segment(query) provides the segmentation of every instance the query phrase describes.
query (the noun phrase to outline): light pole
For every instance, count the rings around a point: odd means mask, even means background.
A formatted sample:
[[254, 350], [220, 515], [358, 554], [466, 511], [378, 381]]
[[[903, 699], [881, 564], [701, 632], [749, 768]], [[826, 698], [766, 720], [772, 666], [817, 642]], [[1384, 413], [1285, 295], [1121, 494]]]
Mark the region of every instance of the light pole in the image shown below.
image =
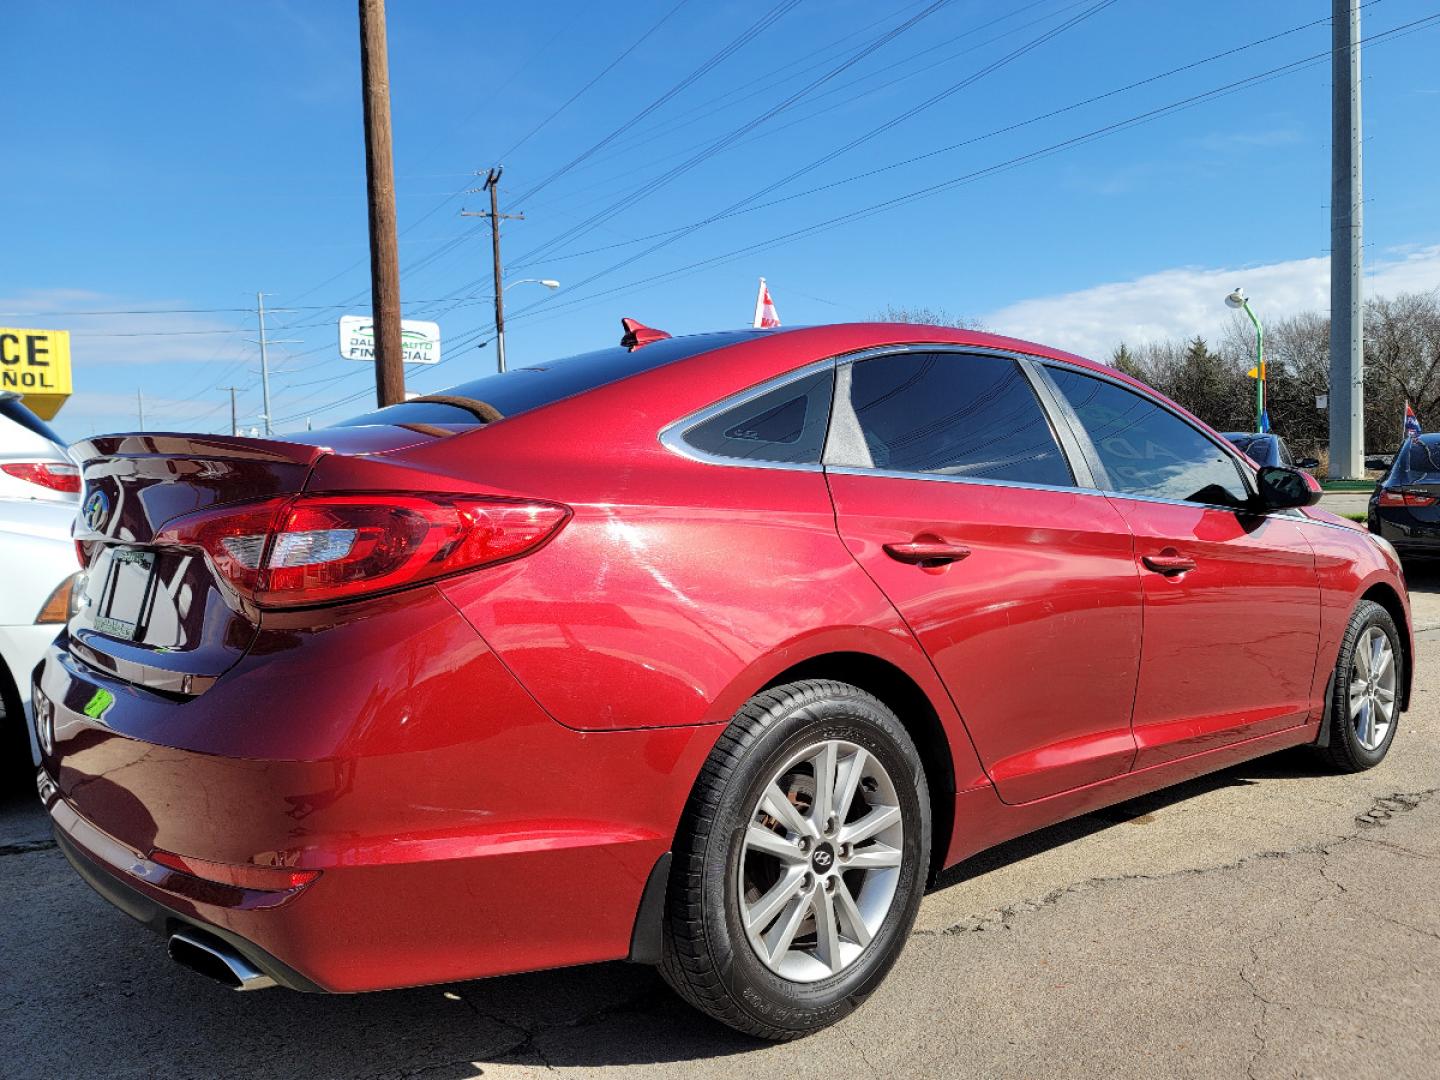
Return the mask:
[[1266, 395], [1267, 390], [1265, 362], [1263, 352], [1263, 327], [1251, 308], [1243, 289], [1238, 288], [1226, 297], [1226, 302], [1229, 307], [1243, 310], [1253, 323], [1256, 334], [1256, 365], [1254, 372], [1257, 382], [1257, 432], [1268, 433], [1269, 429]]
[[[504, 335], [504, 326], [503, 321], [498, 321], [496, 335], [498, 371], [502, 372], [507, 371]], [[534, 283], [553, 290], [560, 288], [560, 283], [553, 279], [520, 279], [504, 285], [501, 290], [501, 295], [516, 285], [528, 283]], [[501, 310], [497, 303], [497, 312]]]

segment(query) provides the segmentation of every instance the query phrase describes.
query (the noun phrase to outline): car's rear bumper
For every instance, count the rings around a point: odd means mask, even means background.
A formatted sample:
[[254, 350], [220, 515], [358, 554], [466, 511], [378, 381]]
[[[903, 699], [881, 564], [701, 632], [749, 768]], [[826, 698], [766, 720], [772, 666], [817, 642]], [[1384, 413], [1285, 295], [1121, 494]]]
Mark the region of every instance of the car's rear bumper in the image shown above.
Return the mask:
[[1428, 522], [1416, 519], [1410, 512], [1404, 509], [1385, 508], [1378, 511], [1371, 510], [1368, 524], [1371, 531], [1391, 543], [1400, 555], [1415, 558], [1440, 558], [1440, 522]]
[[[295, 648], [251, 655], [196, 700], [179, 702], [110, 679], [66, 653], [63, 638], [48, 654], [35, 683], [42, 794], [67, 854], [100, 893], [153, 928], [197, 925], [227, 942], [278, 982], [307, 989], [355, 991], [450, 981], [626, 957], [648, 876], [671, 842], [689, 788], [718, 731], [714, 727], [587, 733], [566, 729], [543, 713], [446, 602], [441, 600], [381, 637], [345, 639], [369, 620], [330, 627], [335, 651]], [[153, 857], [159, 852], [247, 869], [319, 871], [314, 880], [293, 889], [238, 888], [167, 869]]]
[[253, 943], [213, 924], [203, 922], [165, 905], [153, 895], [126, 881], [121, 869], [102, 862], [97, 856], [81, 847], [70, 834], [57, 825], [54, 830], [58, 848], [85, 882], [111, 904], [166, 938], [180, 929], [193, 928], [220, 939], [238, 952], [278, 984], [301, 992], [320, 992], [322, 988]]

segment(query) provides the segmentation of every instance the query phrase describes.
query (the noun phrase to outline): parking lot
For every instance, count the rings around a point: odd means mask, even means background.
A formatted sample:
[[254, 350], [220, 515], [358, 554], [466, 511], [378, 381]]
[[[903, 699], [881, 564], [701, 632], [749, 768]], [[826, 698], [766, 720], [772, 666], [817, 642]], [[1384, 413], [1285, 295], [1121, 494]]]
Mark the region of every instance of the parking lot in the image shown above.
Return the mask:
[[1300, 751], [1261, 760], [1023, 838], [950, 872], [925, 901], [912, 940], [898, 967], [865, 1008], [833, 1030], [784, 1046], [757, 1045], [679, 1005], [651, 970], [622, 964], [356, 997], [310, 997], [281, 990], [235, 995], [168, 963], [159, 940], [99, 899], [69, 870], [28, 798], [7, 797], [0, 812], [0, 1067], [5, 1077], [292, 1076], [450, 1080], [542, 1074], [692, 1075], [853, 1073], [1001, 1077], [1105, 1076], [1434, 1077], [1440, 1048], [1434, 1005], [1440, 992], [1440, 639], [1440, 573], [1411, 575], [1421, 659], [1414, 701], [1390, 757], [1378, 770], [1350, 778], [1324, 774]]

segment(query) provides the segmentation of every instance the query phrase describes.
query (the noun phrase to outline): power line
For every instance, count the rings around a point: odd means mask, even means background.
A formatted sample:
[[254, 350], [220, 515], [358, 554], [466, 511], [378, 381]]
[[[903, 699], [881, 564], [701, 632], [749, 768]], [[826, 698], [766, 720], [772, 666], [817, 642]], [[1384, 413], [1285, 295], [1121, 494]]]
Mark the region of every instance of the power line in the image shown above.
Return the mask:
[[774, 106], [710, 143], [703, 149], [577, 225], [522, 255], [521, 260], [531, 260], [557, 247], [570, 238], [581, 235], [598, 223], [607, 220], [710, 158], [749, 132], [790, 107], [820, 86], [828, 82], [904, 33], [951, 1], [935, 0], [930, 5], [904, 22], [869, 42], [863, 47]]
[[846, 143], [733, 203], [723, 210], [687, 227], [678, 233], [660, 240], [644, 250], [588, 276], [572, 287], [577, 289], [610, 274], [675, 242], [724, 216], [731, 214], [769, 193], [822, 166], [973, 85], [988, 75], [1009, 65], [1068, 30], [1095, 16], [1114, 4], [1117, 0], [1100, 0], [1058, 25], [1049, 29], [987, 65], [933, 94], [928, 98], [865, 132]]
[[512, 205], [517, 208], [536, 193], [566, 174], [658, 109], [759, 36], [798, 4], [801, 0], [781, 0], [718, 51], [655, 99], [638, 113], [516, 198]]
[[[1105, 100], [1283, 38], [1304, 30], [1331, 23], [1329, 18], [1311, 21], [1246, 43], [1068, 104], [923, 153], [767, 201], [720, 213], [712, 220], [720, 220], [769, 208], [871, 177], [985, 141]], [[546, 262], [572, 259], [663, 237], [677, 236], [707, 223], [712, 219], [702, 220], [618, 242], [577, 252], [546, 255]], [[521, 260], [511, 265], [511, 270], [518, 270], [535, 264]], [[1369, 5], [1383, 0], [1368, 0]]]
[[[616, 293], [668, 280], [784, 243], [788, 243], [958, 186], [976, 181], [1164, 117], [1329, 61], [1331, 53], [1327, 50], [1135, 114], [1015, 157], [842, 214], [723, 253], [586, 296], [546, 306], [546, 314], [559, 314], [556, 309], [594, 303]], [[1216, 55], [1128, 85], [999, 130], [1011, 130], [1141, 85], [1312, 25], [1314, 22]], [[1379, 44], [1430, 28], [1440, 19], [1440, 13], [1412, 21], [1363, 39], [1362, 44]], [[462, 332], [451, 339], [451, 350], [462, 350], [489, 330], [485, 325]], [[308, 415], [324, 412], [363, 397], [363, 392], [309, 410]], [[513, 318], [525, 318], [543, 305], [535, 304], [518, 312]], [[280, 422], [288, 422], [308, 413], [301, 413]], [[828, 187], [848, 181], [837, 181], [823, 186]], [[876, 171], [897, 167], [896, 163]], [[940, 150], [919, 157], [932, 156]]]
[[[768, 127], [763, 131], [757, 131], [727, 147], [727, 151], [764, 139], [770, 139], [777, 133], [913, 77], [935, 65], [918, 68], [908, 66], [917, 58], [1022, 14], [1052, 0], [1034, 0], [1032, 2], [886, 65], [883, 69], [852, 79], [812, 96], [817, 101], [869, 80], [881, 77], [897, 69], [905, 69], [905, 74], [877, 86], [775, 127]], [[706, 145], [709, 140], [702, 140], [661, 156], [647, 158], [638, 166], [613, 175], [609, 179], [613, 181], [644, 171], [657, 164], [686, 155]], [[1025, 28], [1092, 1], [1088, 0], [1074, 0], [1057, 11], [1030, 21], [937, 62], [948, 62]], [[634, 159], [638, 148], [669, 132], [672, 128], [657, 124], [652, 136], [629, 141], [623, 148], [617, 147], [612, 154], [603, 155], [600, 160], [621, 156]], [[590, 205], [614, 197], [617, 192], [613, 189], [581, 202], [580, 206]], [[735, 104], [764, 93], [774, 84], [761, 86], [744, 95]], [[823, 62], [803, 69], [808, 72], [822, 66]], [[875, 23], [887, 21], [888, 17]], [[779, 83], [791, 81], [786, 78]]]
[[676, 14], [690, 0], [681, 0], [672, 7], [641, 36], [637, 38], [603, 69], [569, 98], [550, 113], [503, 153], [496, 161], [501, 162], [505, 161], [536, 134], [548, 125], [629, 56]]
[[[1315, 54], [1111, 123], [1033, 151], [827, 219], [714, 256], [586, 296], [546, 305], [540, 301], [516, 313], [513, 319], [521, 319], [543, 306], [552, 311], [666, 280], [761, 250], [796, 240], [975, 181], [1154, 120], [1178, 111], [1302, 70], [1330, 62], [1331, 50]], [[1377, 44], [1427, 28], [1440, 21], [1440, 13], [1410, 22], [1364, 39], [1361, 44]]]
[[[710, 144], [705, 149], [603, 210], [522, 255], [519, 261], [531, 265], [543, 254], [568, 239], [595, 228], [604, 220], [672, 181], [720, 151], [737, 139], [805, 97], [812, 90], [826, 83], [895, 39], [947, 4], [951, 0], [934, 0], [920, 12], [873, 39], [778, 104]], [[479, 284], [479, 280], [466, 284], [467, 289]], [[444, 314], [453, 309], [453, 305], [439, 312]]]

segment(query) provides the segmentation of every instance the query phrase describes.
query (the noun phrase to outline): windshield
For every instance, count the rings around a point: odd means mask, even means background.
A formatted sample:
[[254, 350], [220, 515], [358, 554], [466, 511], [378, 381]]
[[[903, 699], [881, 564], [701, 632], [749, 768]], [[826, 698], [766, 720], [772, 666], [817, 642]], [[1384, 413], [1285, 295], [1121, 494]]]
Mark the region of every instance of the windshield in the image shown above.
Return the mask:
[[[664, 339], [634, 350], [616, 346], [531, 367], [519, 367], [453, 386], [434, 395], [483, 402], [507, 418], [663, 365], [755, 337], [752, 331], [734, 331]], [[341, 427], [381, 424], [475, 424], [481, 422], [472, 409], [459, 404], [433, 400], [402, 403], [366, 413], [335, 425]]]
[[63, 449], [66, 444], [50, 427], [18, 399], [12, 397], [0, 399], [0, 415], [41, 436]]

